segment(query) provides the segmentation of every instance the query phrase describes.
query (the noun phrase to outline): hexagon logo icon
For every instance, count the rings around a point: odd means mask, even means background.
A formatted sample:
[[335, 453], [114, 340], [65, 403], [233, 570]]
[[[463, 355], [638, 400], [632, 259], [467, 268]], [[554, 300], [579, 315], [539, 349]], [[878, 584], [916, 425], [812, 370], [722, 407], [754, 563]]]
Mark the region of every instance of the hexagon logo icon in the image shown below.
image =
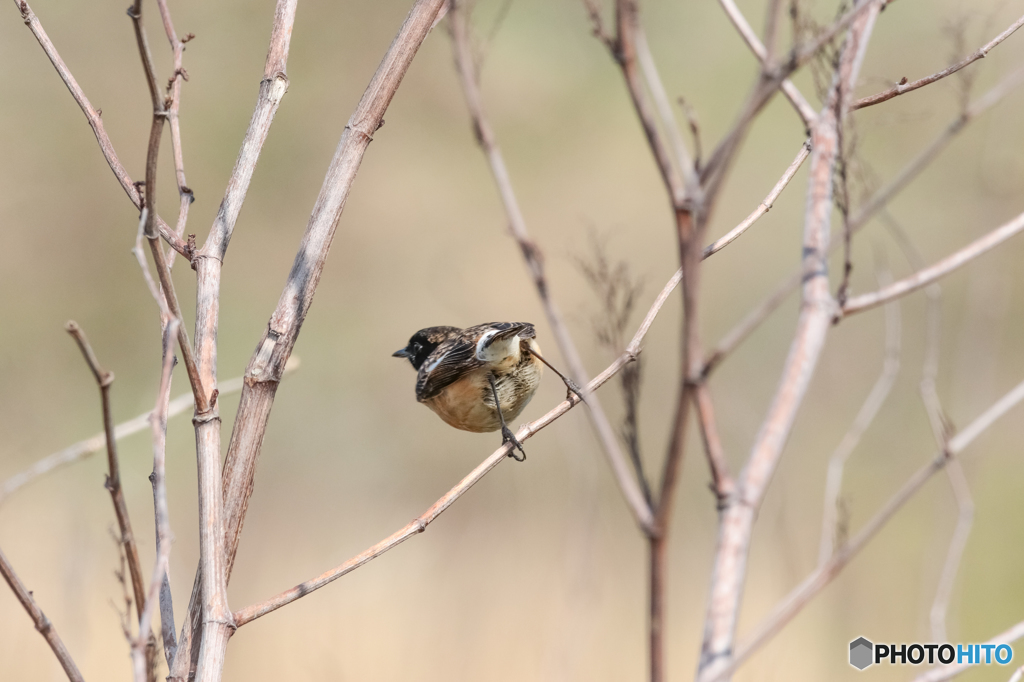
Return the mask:
[[859, 670], [863, 670], [873, 664], [873, 643], [864, 637], [860, 637], [850, 643], [849, 664]]

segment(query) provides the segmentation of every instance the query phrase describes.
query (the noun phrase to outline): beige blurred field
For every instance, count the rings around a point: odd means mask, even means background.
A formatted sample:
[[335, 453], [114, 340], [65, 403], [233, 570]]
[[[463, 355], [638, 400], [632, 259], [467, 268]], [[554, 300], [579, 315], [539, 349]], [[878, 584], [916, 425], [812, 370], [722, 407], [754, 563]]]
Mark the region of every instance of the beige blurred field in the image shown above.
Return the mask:
[[[228, 598], [237, 609], [326, 570], [389, 534], [425, 509], [500, 443], [498, 435], [455, 432], [414, 400], [412, 368], [390, 356], [419, 327], [513, 319], [537, 322], [540, 342], [559, 357], [468, 122], [446, 32], [436, 29], [417, 57], [363, 163], [295, 353], [303, 363], [278, 392]], [[526, 464], [503, 463], [423, 534], [314, 595], [239, 630], [229, 647], [226, 680], [639, 680], [645, 678], [645, 549], [579, 408], [530, 441]], [[159, 318], [131, 253], [138, 215], [114, 180], [81, 113], [10, 2], [0, 8], [0, 388], [0, 480], [101, 428], [95, 383], [61, 325], [73, 318], [87, 331], [102, 362], [117, 375], [112, 397], [118, 422], [152, 408], [159, 375]], [[593, 374], [611, 360], [590, 331], [598, 303], [575, 265], [595, 233], [644, 280], [643, 309], [676, 268], [674, 237], [665, 194], [615, 65], [594, 37], [578, 0], [514, 0], [487, 50], [482, 79], [484, 96], [531, 231], [546, 254], [551, 285]], [[221, 305], [219, 377], [240, 376], [278, 297], [341, 130], [410, 4], [409, 0], [300, 1], [288, 69], [290, 88], [271, 131], [225, 261]], [[23, 488], [0, 508], [0, 545], [60, 632], [88, 680], [129, 680], [129, 661], [116, 607], [122, 601], [101, 455]], [[846, 643], [861, 634], [877, 641], [929, 641], [928, 614], [957, 514], [948, 483], [939, 475], [787, 631], [743, 669], [738, 680], [853, 679]], [[841, 323], [833, 332], [756, 528], [740, 631], [755, 624], [816, 565], [826, 463], [882, 367], [883, 316], [876, 310]], [[188, 224], [201, 243], [211, 224], [257, 94], [274, 2], [207, 2], [172, 2], [177, 30], [198, 36], [188, 46], [181, 118], [186, 172], [197, 198]], [[930, 262], [1024, 211], [1024, 88], [968, 128], [890, 208]], [[1016, 409], [969, 448], [964, 465], [978, 509], [947, 622], [950, 641], [981, 642], [1024, 618], [1023, 409]], [[963, 426], [1024, 377], [1024, 238], [1019, 237], [943, 281], [939, 393], [955, 425]], [[150, 106], [124, 2], [66, 3], [37, 0], [31, 5], [95, 106], [131, 176], [142, 178]], [[754, 61], [715, 2], [646, 0], [643, 18], [670, 96], [684, 95], [700, 116], [706, 150], [727, 130], [755, 75]], [[997, 34], [1023, 12], [1019, 0], [901, 0], [881, 14], [857, 94], [930, 73]], [[903, 366], [895, 390], [850, 461], [844, 494], [852, 530], [857, 530], [935, 449], [917, 390], [923, 358], [925, 299], [918, 293], [903, 300]], [[805, 170], [751, 233], [706, 263], [702, 328], [709, 347], [799, 262]], [[689, 679], [696, 668], [717, 517], [698, 440], [689, 442], [671, 544], [667, 628], [669, 680]], [[730, 461], [741, 466], [777, 380], [796, 316], [794, 298], [740, 348], [710, 383]], [[878, 184], [890, 178], [957, 115], [958, 84], [951, 79], [855, 115], [860, 154]], [[777, 98], [751, 131], [713, 220], [712, 236], [722, 235], [759, 203], [797, 152], [804, 131], [788, 105]], [[198, 557], [194, 440], [187, 416], [170, 423], [168, 457], [173, 548], [172, 581], [180, 624]], [[673, 301], [658, 318], [645, 346], [641, 441], [652, 467], [661, 461], [675, 392], [679, 303]], [[63, 673], [11, 593], [0, 588], [0, 680], [59, 680]], [[151, 442], [142, 433], [121, 442], [124, 485], [146, 567], [152, 560]], [[883, 250], [897, 278], [911, 269], [877, 220], [855, 242], [854, 290], [874, 289], [874, 252]], [[1024, 33], [969, 68], [976, 96], [1024, 61]], [[562, 385], [549, 375], [522, 418], [535, 419], [563, 397]], [[174, 276], [191, 327], [194, 274], [179, 261]], [[170, 56], [154, 14], [148, 26], [161, 76], [170, 76]], [[166, 218], [175, 189], [166, 136], [159, 185]], [[486, 36], [504, 3], [480, 0], [475, 23]], [[759, 28], [764, 2], [745, 0], [739, 5]], [[1009, 669], [973, 671], [966, 680], [1005, 680]], [[875, 668], [871, 679], [907, 679], [908, 669]], [[623, 410], [611, 383], [602, 398], [616, 420]], [[238, 395], [221, 402], [227, 441]], [[836, 2], [815, 0], [817, 16], [832, 17]], [[811, 96], [814, 85], [804, 72], [796, 81]], [[188, 389], [179, 368], [173, 396]], [[955, 25], [963, 28], [963, 48], [950, 37]]]

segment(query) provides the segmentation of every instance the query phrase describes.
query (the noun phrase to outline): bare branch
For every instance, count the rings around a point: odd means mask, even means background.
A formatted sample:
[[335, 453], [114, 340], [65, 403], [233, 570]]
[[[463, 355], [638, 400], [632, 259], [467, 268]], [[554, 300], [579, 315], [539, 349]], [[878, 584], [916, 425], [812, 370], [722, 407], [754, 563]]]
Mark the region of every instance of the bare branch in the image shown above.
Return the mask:
[[[24, 0], [14, 0], [21, 13], [23, 20], [35, 37], [85, 115], [93, 131], [105, 159], [125, 192], [136, 207], [141, 210], [143, 205], [143, 200], [135, 184], [119, 160], [104, 127], [99, 111], [94, 108], [49, 39], [37, 17]], [[155, 217], [156, 227], [161, 235], [176, 252], [188, 257], [186, 244], [162, 218]]]
[[[154, 605], [160, 602], [161, 617], [165, 614], [165, 605], [158, 595], [169, 574], [169, 560], [172, 537], [170, 526], [165, 477], [166, 431], [167, 406], [171, 385], [171, 375], [174, 365], [173, 347], [177, 324], [177, 320], [170, 320], [164, 330], [162, 347], [163, 351], [163, 361], [160, 385], [154, 410], [151, 419], [154, 455], [153, 481], [156, 530], [157, 557], [155, 561], [144, 609], [140, 612], [138, 636], [131, 643], [134, 673], [136, 682], [142, 682], [148, 679], [149, 667], [147, 657], [147, 650], [150, 639], [150, 627], [154, 611]], [[173, 616], [171, 616], [170, 629], [165, 622], [162, 628], [166, 642], [167, 631], [171, 632], [171, 643], [173, 648]], [[172, 651], [167, 653], [168, 663], [173, 655]]]
[[[288, 87], [286, 68], [298, 0], [277, 0], [266, 62], [257, 101], [217, 215], [206, 242], [194, 260], [197, 273], [197, 300], [196, 347], [200, 373], [205, 385], [217, 392], [217, 332], [219, 320], [219, 297], [222, 263], [257, 162], [280, 103]], [[171, 670], [172, 680], [186, 675], [185, 668], [191, 669], [198, 664], [199, 641], [192, 638], [197, 629], [201, 612], [199, 608], [201, 578], [198, 573], [179, 642], [181, 652]], [[196, 425], [199, 459], [212, 462], [220, 457], [220, 415], [215, 411], [211, 418]], [[231, 560], [225, 557], [225, 566], [230, 566]], [[229, 567], [225, 572], [225, 583], [230, 571]]]
[[[417, 0], [364, 93], [345, 129], [329, 168], [282, 295], [246, 371], [246, 379], [223, 469], [224, 528], [226, 551], [226, 574], [230, 575], [249, 498], [252, 492], [256, 464], [279, 382], [315, 293], [337, 225], [363, 156], [382, 120], [384, 113], [412, 60], [434, 22], [444, 0]], [[188, 661], [182, 661], [186, 638], [181, 636], [171, 679], [188, 679]], [[199, 611], [194, 602], [186, 614], [184, 627], [192, 630]]]
[[[943, 682], [961, 674], [981, 661], [973, 663], [959, 663], [934, 668], [914, 678], [912, 682]], [[1000, 634], [987, 641], [986, 644], [1010, 644], [1024, 636], [1024, 620]], [[1016, 679], [1020, 678], [1017, 672], [1013, 674]]]
[[[91, 437], [41, 459], [26, 470], [7, 479], [0, 487], [0, 505], [12, 494], [35, 479], [59, 468], [86, 458], [106, 447], [106, 437], [104, 433], [99, 433]], [[150, 424], [152, 412], [146, 412], [118, 425], [114, 429], [114, 436], [117, 441], [146, 429]], [[171, 400], [168, 405], [167, 416], [171, 417], [179, 415], [194, 407], [194, 397], [190, 392]], [[220, 397], [241, 391], [243, 377], [235, 377], [220, 384]], [[299, 358], [291, 357], [285, 369], [285, 375], [299, 367]]]
[[[559, 308], [552, 298], [545, 274], [542, 254], [530, 236], [496, 137], [485, 115], [475, 65], [471, 51], [467, 12], [461, 3], [453, 2], [449, 17], [456, 63], [477, 141], [486, 156], [505, 209], [510, 231], [517, 242], [531, 274], [543, 308], [560, 350], [568, 365], [570, 375], [580, 384], [586, 384], [588, 380], [584, 365]], [[638, 481], [631, 475], [628, 461], [597, 396], [587, 399], [591, 421], [621, 492], [639, 526], [648, 534], [653, 531], [654, 517]]]
[[652, 55], [642, 26], [638, 23], [636, 27], [636, 52], [637, 60], [664, 130], [675, 156], [677, 166], [682, 174], [688, 196], [694, 197], [699, 205], [702, 191], [694, 159], [689, 153], [682, 139], [678, 125], [672, 112], [672, 107]]
[[32, 620], [36, 628], [48, 643], [71, 682], [83, 682], [83, 677], [53, 625], [35, 602], [32, 594], [23, 584], [5, 555], [0, 550], [0, 572]]
[[942, 70], [924, 78], [909, 82], [904, 78], [897, 84], [886, 90], [857, 100], [851, 108], [856, 109], [872, 106], [933, 83], [957, 72], [975, 62], [987, 56], [990, 51], [1005, 40], [1024, 24], [1024, 16], [1021, 16], [1008, 28], [992, 40], [964, 59]]
[[932, 266], [916, 273], [876, 292], [853, 297], [846, 302], [841, 311], [842, 317], [864, 311], [922, 288], [968, 263], [975, 258], [989, 251], [1024, 229], [1024, 212], [1017, 217]]
[[793, 161], [773, 188], [766, 197], [750, 215], [725, 235], [704, 248], [703, 258], [707, 258], [716, 253], [735, 240], [771, 209], [777, 199], [810, 154], [810, 140], [806, 140], [802, 145]]
[[[733, 0], [718, 0], [730, 20], [759, 61], [761, 69], [765, 71], [772, 69], [773, 65], [769, 61], [768, 50], [759, 39]], [[803, 122], [808, 128], [812, 125], [817, 115], [813, 108], [792, 81], [787, 78], [782, 81], [780, 89], [793, 106]], [[776, 13], [769, 10], [769, 17], [773, 17]]]
[[[971, 105], [951, 123], [949, 127], [932, 142], [927, 149], [912, 161], [886, 186], [876, 192], [850, 219], [851, 232], [857, 232], [900, 191], [910, 183], [966, 125], [1000, 101], [1015, 88], [1024, 82], [1024, 69], [1020, 69], [1007, 77]], [[757, 307], [753, 309], [731, 330], [720, 341], [705, 363], [704, 374], [708, 374], [782, 304], [801, 283], [801, 273], [797, 271], [779, 285], [773, 293]], [[830, 251], [837, 247], [838, 242], [830, 246]]]
[[[184, 167], [179, 118], [182, 82], [188, 80], [188, 75], [183, 66], [183, 55], [185, 47], [185, 41], [179, 39], [174, 28], [166, 0], [157, 0], [157, 4], [164, 27], [173, 55], [173, 74], [168, 84], [168, 104], [166, 108], [171, 134], [172, 151], [179, 194], [179, 215], [175, 230], [176, 235], [180, 238], [184, 233], [187, 221], [189, 207], [194, 200], [194, 196], [187, 184]], [[169, 257], [169, 266], [173, 264], [174, 252]]]
[[[432, 522], [492, 469], [503, 461], [512, 446], [506, 443], [493, 453], [421, 515], [398, 531], [337, 567], [266, 600], [235, 612], [234, 620], [239, 627], [297, 600], [358, 568], [424, 530]], [[678, 270], [659, 294], [624, 352], [610, 365], [587, 385], [585, 391], [588, 397], [629, 363], [635, 361], [642, 349], [642, 343], [651, 325], [672, 292], [683, 278]], [[567, 399], [536, 420], [522, 426], [516, 434], [518, 440], [525, 441], [561, 417], [580, 401], [577, 396], [570, 394]]]
[[109, 394], [110, 387], [115, 376], [102, 368], [82, 329], [73, 321], [68, 321], [65, 326], [66, 331], [74, 338], [97, 382], [101, 396], [104, 429], [107, 446], [108, 466], [108, 474], [105, 485], [111, 496], [120, 532], [120, 542], [123, 546], [127, 559], [136, 606], [137, 615], [140, 619], [146, 603], [146, 597], [140, 559], [120, 481], [119, 466]]
[[954, 457], [958, 455], [982, 433], [1024, 399], [1024, 382], [1021, 382], [950, 440], [947, 450], [938, 452], [930, 462], [913, 474], [894, 496], [881, 508], [853, 539], [838, 549], [827, 563], [819, 567], [784, 598], [768, 617], [758, 624], [740, 644], [731, 663], [708, 682], [724, 678], [733, 672], [757, 650], [780, 632], [817, 594], [821, 592], [923, 486]]
[[827, 271], [827, 254], [831, 213], [834, 164], [838, 154], [838, 131], [847, 110], [849, 93], [855, 82], [881, 3], [868, 0], [851, 11], [870, 8], [858, 16], [848, 35], [826, 105], [816, 120], [811, 133], [812, 151], [803, 248], [803, 289], [801, 310], [794, 336], [779, 385], [737, 486], [737, 498], [728, 501], [721, 519], [698, 677], [702, 682], [719, 676], [730, 663], [746, 571], [746, 563], [754, 520], [776, 467], [822, 350], [834, 306], [829, 290]]
[[721, 506], [735, 491], [735, 483], [725, 456], [718, 432], [713, 405], [706, 383], [702, 382], [694, 390], [694, 400], [705, 450], [712, 476], [713, 490]]
[[[845, 463], [860, 441], [863, 434], [874, 420], [894, 385], [900, 369], [901, 337], [901, 316], [898, 302], [891, 302], [885, 306], [885, 353], [881, 372], [850, 427], [829, 459], [824, 498], [824, 508], [819, 558], [819, 565], [824, 564], [834, 553], [837, 542], [836, 534], [839, 522], [839, 507]], [[878, 274], [879, 286], [884, 286], [892, 281], [891, 273], [886, 270]]]

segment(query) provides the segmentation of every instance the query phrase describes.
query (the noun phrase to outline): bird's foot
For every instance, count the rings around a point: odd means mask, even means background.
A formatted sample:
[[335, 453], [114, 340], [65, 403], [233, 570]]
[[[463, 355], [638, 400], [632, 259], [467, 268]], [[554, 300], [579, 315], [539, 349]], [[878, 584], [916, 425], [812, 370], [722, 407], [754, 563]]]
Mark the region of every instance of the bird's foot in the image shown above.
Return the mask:
[[[513, 444], [508, 453], [508, 456], [519, 462], [525, 461], [526, 457], [526, 454], [521, 444], [510, 429], [506, 426], [502, 426], [501, 431], [503, 439], [502, 445], [509, 443]], [[516, 449], [518, 449], [522, 456], [518, 458], [515, 453]]]
[[586, 402], [583, 395], [582, 390], [576, 382], [570, 378], [566, 377], [563, 379], [567, 389], [567, 400], [572, 400], [571, 396], [575, 394], [579, 401], [584, 403]]

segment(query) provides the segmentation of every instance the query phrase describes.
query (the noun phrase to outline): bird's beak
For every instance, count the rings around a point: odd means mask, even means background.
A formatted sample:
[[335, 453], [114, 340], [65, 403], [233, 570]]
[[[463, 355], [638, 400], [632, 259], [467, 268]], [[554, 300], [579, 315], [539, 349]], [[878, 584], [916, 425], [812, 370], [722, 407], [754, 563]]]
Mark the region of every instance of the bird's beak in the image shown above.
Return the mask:
[[406, 348], [403, 348], [396, 351], [392, 354], [392, 357], [407, 358], [411, 357], [412, 353]]

